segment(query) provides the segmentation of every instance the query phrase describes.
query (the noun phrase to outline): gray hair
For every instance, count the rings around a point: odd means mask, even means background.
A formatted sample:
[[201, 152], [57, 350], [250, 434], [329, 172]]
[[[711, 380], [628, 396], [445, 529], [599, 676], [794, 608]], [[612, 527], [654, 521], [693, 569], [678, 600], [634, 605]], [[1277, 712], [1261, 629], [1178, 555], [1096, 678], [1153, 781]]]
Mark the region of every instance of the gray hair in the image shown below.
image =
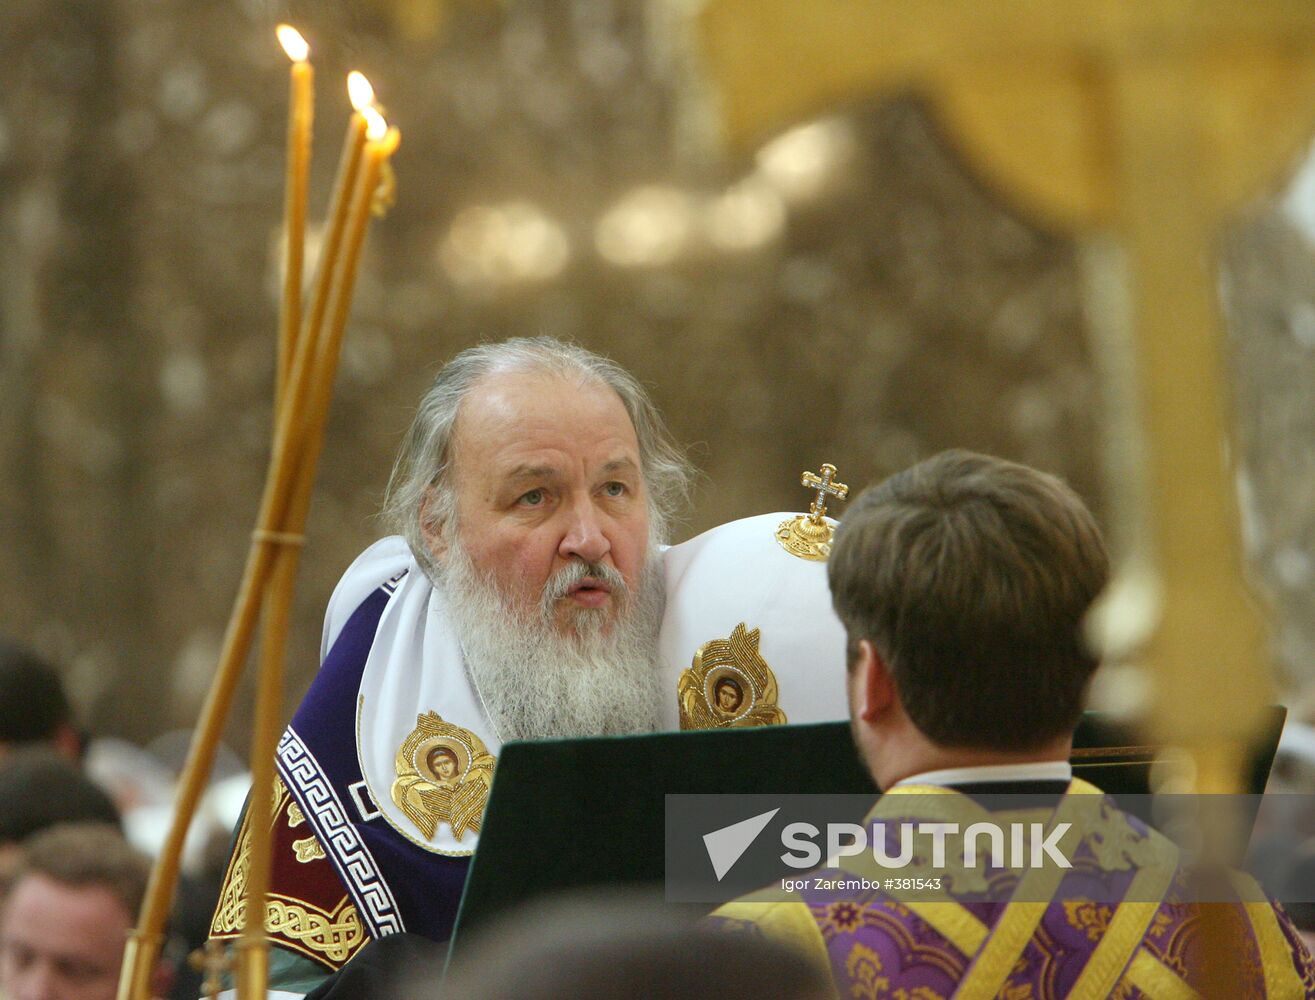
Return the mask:
[[[636, 433], [642, 470], [650, 501], [651, 535], [664, 542], [667, 527], [688, 500], [693, 470], [679, 447], [673, 442], [658, 411], [641, 384], [619, 364], [579, 346], [547, 337], [534, 337], [480, 345], [461, 351], [444, 366], [423, 398], [392, 470], [381, 515], [387, 527], [405, 538], [419, 563], [433, 579], [438, 569], [423, 536], [425, 527], [433, 529], [455, 516], [455, 493], [449, 481], [450, 450], [459, 408], [471, 388], [490, 375], [511, 372], [540, 373], [597, 382], [612, 388], [623, 403]], [[420, 515], [428, 497], [425, 525]]]

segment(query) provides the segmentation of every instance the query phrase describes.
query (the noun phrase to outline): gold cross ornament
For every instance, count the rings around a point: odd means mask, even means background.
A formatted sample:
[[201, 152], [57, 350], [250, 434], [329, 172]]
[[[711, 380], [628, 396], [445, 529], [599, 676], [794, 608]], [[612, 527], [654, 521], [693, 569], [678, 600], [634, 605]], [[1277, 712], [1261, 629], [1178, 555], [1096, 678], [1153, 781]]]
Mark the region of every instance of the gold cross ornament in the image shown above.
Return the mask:
[[819, 523], [822, 517], [827, 513], [826, 498], [828, 494], [842, 500], [847, 497], [849, 490], [848, 486], [833, 479], [837, 471], [836, 467], [828, 463], [823, 463], [820, 475], [805, 471], [801, 477], [801, 485], [816, 491], [816, 497], [810, 506], [810, 514], [814, 523]]
[[212, 939], [208, 939], [203, 949], [197, 949], [188, 954], [188, 964], [194, 969], [204, 973], [205, 979], [201, 986], [201, 990], [204, 997], [214, 1000], [223, 988], [223, 976], [232, 970], [234, 964], [223, 941]]
[[801, 477], [801, 485], [816, 492], [816, 496], [810, 506], [809, 514], [797, 516], [780, 524], [776, 532], [776, 538], [783, 548], [793, 556], [812, 561], [824, 561], [829, 557], [834, 526], [824, 518], [827, 512], [826, 499], [829, 494], [839, 500], [847, 498], [849, 487], [835, 479], [837, 470], [834, 465], [823, 463], [820, 474], [805, 471]]

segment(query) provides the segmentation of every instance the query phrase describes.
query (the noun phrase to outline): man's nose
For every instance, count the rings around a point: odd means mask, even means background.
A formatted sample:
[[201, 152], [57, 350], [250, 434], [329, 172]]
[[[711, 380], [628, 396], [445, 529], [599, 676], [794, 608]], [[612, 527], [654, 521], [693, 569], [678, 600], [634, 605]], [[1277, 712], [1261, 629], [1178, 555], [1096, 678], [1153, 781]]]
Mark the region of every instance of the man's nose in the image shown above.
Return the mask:
[[610, 551], [610, 541], [603, 529], [602, 517], [592, 503], [584, 502], [572, 506], [567, 515], [570, 520], [559, 546], [559, 554], [563, 559], [578, 558], [591, 563], [601, 562]]

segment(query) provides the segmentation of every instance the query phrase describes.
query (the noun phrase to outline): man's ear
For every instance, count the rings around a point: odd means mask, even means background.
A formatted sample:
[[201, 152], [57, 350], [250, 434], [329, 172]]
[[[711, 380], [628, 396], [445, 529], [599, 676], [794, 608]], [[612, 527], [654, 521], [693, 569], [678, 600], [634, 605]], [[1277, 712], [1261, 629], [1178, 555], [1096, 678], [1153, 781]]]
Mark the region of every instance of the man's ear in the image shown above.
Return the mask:
[[430, 486], [426, 490], [418, 513], [422, 536], [427, 547], [436, 559], [441, 560], [445, 558], [448, 546], [448, 527], [444, 520], [434, 518], [433, 513], [437, 499], [435, 493], [436, 487]]
[[53, 736], [52, 741], [55, 750], [73, 764], [79, 764], [85, 750], [83, 737], [75, 727], [69, 722], [60, 723]]
[[857, 701], [855, 708], [859, 718], [866, 722], [873, 722], [890, 708], [896, 697], [894, 681], [887, 664], [870, 640], [864, 638], [858, 642], [855, 680]]

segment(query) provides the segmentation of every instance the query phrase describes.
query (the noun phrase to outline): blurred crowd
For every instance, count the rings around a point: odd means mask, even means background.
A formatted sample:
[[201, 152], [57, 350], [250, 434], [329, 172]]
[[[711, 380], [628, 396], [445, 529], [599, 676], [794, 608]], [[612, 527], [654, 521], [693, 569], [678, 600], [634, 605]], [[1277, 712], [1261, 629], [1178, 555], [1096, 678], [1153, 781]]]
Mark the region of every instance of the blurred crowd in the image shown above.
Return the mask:
[[[149, 752], [118, 739], [93, 737], [80, 727], [57, 670], [33, 651], [0, 638], [0, 997], [4, 1000], [111, 1000], [115, 995], [125, 940], [136, 922], [153, 858], [168, 831], [176, 769], [187, 740], [171, 737]], [[223, 761], [188, 838], [184, 870], [154, 988], [156, 996], [193, 1000], [200, 995], [201, 975], [187, 957], [204, 945], [232, 836], [249, 783], [247, 775], [230, 759]]]

